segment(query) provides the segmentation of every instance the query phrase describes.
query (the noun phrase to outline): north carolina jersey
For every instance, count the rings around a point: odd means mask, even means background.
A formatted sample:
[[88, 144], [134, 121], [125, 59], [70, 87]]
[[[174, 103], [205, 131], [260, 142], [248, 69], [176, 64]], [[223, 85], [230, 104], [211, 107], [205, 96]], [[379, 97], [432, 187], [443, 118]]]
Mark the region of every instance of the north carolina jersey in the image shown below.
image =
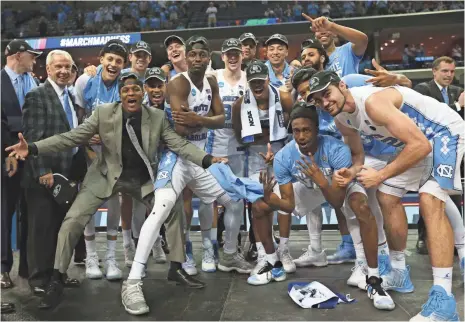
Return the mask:
[[[403, 102], [400, 111], [409, 117], [423, 133], [426, 137], [433, 145], [433, 165], [434, 169], [432, 174], [443, 189], [459, 189], [459, 185], [453, 181], [456, 174], [457, 164], [464, 155], [458, 155], [459, 148], [464, 142], [463, 135], [465, 128], [465, 123], [458, 114], [453, 111], [444, 103], [439, 102], [433, 98], [421, 94], [409, 88], [403, 87], [393, 86], [403, 96]], [[350, 90], [355, 102], [355, 112], [351, 113], [341, 112], [336, 117], [341, 123], [375, 139], [392, 146], [396, 148], [404, 148], [404, 143], [392, 135], [386, 127], [376, 125], [367, 114], [365, 104], [366, 100], [373, 94], [386, 88], [382, 88], [369, 86], [350, 88]]]
[[[348, 146], [341, 141], [333, 137], [325, 135], [318, 135], [318, 148], [313, 157], [318, 166], [330, 183], [331, 181], [333, 172], [342, 168], [348, 168], [352, 166], [351, 152]], [[297, 143], [293, 140], [284, 146], [275, 156], [273, 166], [276, 179], [279, 185], [283, 185], [292, 182], [300, 182], [308, 188], [313, 189], [319, 189], [317, 185], [309, 178], [298, 170], [298, 161], [302, 162], [301, 157], [303, 155], [300, 151]]]
[[247, 84], [245, 72], [242, 71], [240, 80], [233, 86], [228, 83], [224, 77], [224, 69], [216, 70], [216, 78], [218, 82], [219, 94], [222, 100], [225, 112], [225, 124], [223, 129], [208, 130], [206, 152], [216, 156], [228, 156], [238, 154], [243, 154], [244, 152], [238, 151], [239, 143], [238, 143], [232, 128], [232, 105], [239, 97], [243, 95]]
[[[212, 98], [212, 92], [210, 84], [207, 78], [208, 77], [204, 77], [203, 84], [203, 88], [201, 92], [193, 83], [189, 77], [187, 72], [182, 72], [174, 77], [185, 77], [189, 81], [190, 85], [190, 92], [188, 96], [188, 105], [190, 110], [201, 116], [207, 116], [210, 110]], [[201, 128], [201, 129], [188, 135], [186, 139], [204, 151], [206, 145], [208, 128]], [[171, 118], [171, 108], [169, 104], [165, 103], [165, 110], [167, 107], [166, 113], [168, 118]]]

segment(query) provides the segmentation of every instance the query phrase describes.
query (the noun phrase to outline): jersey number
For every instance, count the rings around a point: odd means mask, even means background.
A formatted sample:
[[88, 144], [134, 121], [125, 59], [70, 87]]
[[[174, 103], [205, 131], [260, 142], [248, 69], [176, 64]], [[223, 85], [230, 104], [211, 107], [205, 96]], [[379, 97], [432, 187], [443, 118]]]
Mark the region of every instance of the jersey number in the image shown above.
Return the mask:
[[225, 116], [225, 120], [231, 120], [231, 112], [232, 106], [229, 104], [224, 104]]

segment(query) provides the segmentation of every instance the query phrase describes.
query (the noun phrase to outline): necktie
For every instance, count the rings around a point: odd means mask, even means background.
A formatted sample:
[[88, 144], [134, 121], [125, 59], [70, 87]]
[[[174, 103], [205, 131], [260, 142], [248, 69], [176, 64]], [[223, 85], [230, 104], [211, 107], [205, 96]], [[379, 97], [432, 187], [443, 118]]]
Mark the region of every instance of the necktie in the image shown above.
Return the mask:
[[20, 106], [21, 109], [21, 111], [25, 102], [24, 83], [24, 79], [23, 75], [19, 75], [16, 79], [16, 92]]
[[71, 129], [75, 128], [74, 127], [73, 118], [73, 114], [69, 101], [69, 94], [67, 88], [65, 88], [63, 92], [63, 105], [67, 118], [70, 128]]
[[126, 123], [126, 127], [129, 137], [135, 148], [138, 153], [142, 159], [147, 168], [148, 172], [153, 183], [154, 181], [154, 176], [152, 168], [148, 159], [145, 153], [139, 143], [137, 137], [133, 128], [130, 122], [132, 118], [128, 118]]
[[449, 104], [449, 99], [447, 91], [447, 88], [445, 87], [443, 87], [441, 91], [443, 97], [444, 103]]

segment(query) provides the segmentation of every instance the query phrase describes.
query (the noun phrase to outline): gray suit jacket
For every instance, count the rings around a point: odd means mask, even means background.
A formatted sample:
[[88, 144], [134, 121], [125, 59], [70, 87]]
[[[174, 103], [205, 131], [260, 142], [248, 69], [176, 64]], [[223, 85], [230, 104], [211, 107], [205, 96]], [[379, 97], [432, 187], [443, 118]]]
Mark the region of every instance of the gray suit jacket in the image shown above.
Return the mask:
[[[123, 118], [122, 103], [110, 103], [98, 106], [90, 118], [76, 128], [68, 132], [56, 135], [47, 139], [35, 142], [39, 155], [54, 153], [87, 143], [93, 135], [99, 134], [102, 146], [102, 154], [92, 164], [89, 168], [83, 183], [99, 198], [107, 198], [111, 195], [114, 186], [122, 172], [122, 155], [121, 151]], [[157, 109], [142, 105], [142, 119], [141, 128], [142, 140], [141, 145], [151, 164], [155, 176], [156, 175], [159, 161], [157, 155], [160, 145], [164, 142], [167, 148], [182, 157], [200, 166], [206, 153], [177, 134], [172, 128], [165, 116], [165, 112]], [[153, 184], [149, 179], [141, 188], [141, 194], [143, 198], [154, 190]]]

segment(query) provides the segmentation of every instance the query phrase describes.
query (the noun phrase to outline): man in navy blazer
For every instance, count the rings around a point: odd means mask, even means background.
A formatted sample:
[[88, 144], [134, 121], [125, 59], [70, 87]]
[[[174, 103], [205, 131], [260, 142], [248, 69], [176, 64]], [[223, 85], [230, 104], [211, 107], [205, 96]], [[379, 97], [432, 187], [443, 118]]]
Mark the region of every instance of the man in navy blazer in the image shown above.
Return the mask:
[[[22, 106], [24, 103], [26, 94], [38, 85], [31, 73], [37, 58], [42, 52], [33, 49], [28, 43], [23, 40], [13, 40], [7, 46], [5, 51], [6, 59], [6, 64], [5, 68], [1, 70], [1, 99], [2, 115], [6, 116], [6, 121], [9, 126], [10, 137], [14, 139], [18, 137], [18, 132], [22, 132]], [[21, 230], [18, 243], [21, 250], [20, 255], [19, 275], [24, 278], [28, 278], [28, 271], [26, 250], [27, 240], [27, 216], [21, 183], [24, 163], [19, 161], [18, 171], [15, 176], [4, 178], [2, 188], [7, 192], [7, 196], [9, 203], [5, 212], [2, 211], [2, 217], [1, 234], [5, 236], [11, 236], [12, 217], [15, 211], [19, 210], [21, 222]], [[13, 284], [9, 276], [13, 262], [11, 238], [5, 238], [1, 245], [1, 278], [0, 283], [2, 289], [13, 287]]]

